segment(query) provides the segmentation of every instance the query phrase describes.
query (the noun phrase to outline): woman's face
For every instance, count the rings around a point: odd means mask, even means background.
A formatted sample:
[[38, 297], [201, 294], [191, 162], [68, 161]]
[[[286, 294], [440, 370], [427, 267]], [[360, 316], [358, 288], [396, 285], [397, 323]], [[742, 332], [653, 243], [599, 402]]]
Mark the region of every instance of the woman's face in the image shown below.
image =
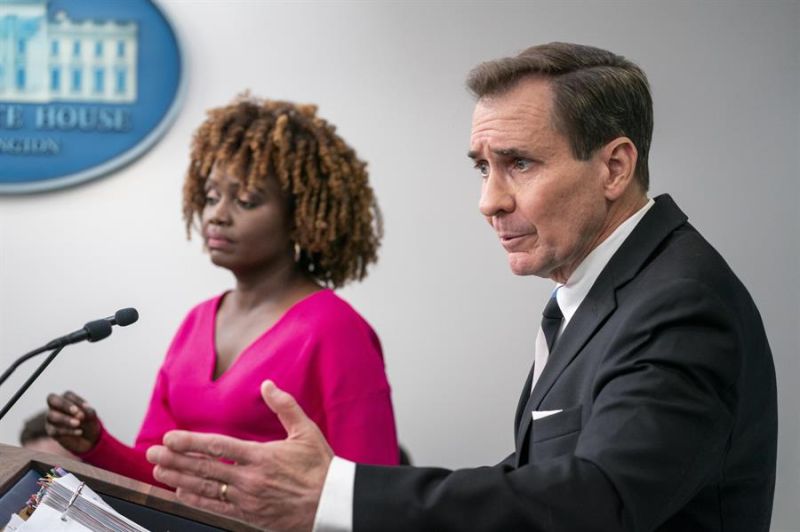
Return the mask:
[[202, 212], [202, 234], [213, 263], [237, 273], [247, 273], [261, 269], [267, 271], [293, 266], [293, 247], [289, 237], [289, 225], [286, 201], [276, 179], [268, 179], [263, 189], [247, 190], [243, 184], [224, 170], [215, 167], [205, 184], [205, 205]]

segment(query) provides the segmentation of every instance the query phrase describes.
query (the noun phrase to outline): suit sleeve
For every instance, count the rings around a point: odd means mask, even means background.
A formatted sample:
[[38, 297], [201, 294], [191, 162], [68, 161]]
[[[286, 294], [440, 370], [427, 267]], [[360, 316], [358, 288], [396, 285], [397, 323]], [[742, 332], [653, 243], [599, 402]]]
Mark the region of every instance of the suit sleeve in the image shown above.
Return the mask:
[[604, 336], [603, 348], [577, 355], [601, 357], [593, 378], [591, 410], [582, 427], [574, 453], [514, 469], [505, 462], [491, 467], [452, 471], [438, 469], [357, 467], [355, 484], [354, 531], [402, 531], [514, 530], [580, 532], [653, 531], [675, 513], [717, 472], [733, 427], [736, 398], [735, 385], [742, 357], [738, 344], [740, 328], [730, 309], [709, 288], [695, 281], [678, 280], [654, 286], [649, 296], [628, 301], [613, 322], [616, 329]]

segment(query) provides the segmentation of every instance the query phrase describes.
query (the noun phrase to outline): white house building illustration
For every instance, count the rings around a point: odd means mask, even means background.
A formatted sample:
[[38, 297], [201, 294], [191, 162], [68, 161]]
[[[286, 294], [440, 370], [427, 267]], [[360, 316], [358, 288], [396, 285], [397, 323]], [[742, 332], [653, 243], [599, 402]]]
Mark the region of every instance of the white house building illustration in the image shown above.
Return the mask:
[[47, 16], [47, 0], [0, 0], [0, 101], [31, 103], [58, 101], [68, 101], [102, 103], [131, 103], [137, 100], [138, 27], [136, 23], [107, 20], [71, 20], [66, 12], [60, 10], [52, 19]]

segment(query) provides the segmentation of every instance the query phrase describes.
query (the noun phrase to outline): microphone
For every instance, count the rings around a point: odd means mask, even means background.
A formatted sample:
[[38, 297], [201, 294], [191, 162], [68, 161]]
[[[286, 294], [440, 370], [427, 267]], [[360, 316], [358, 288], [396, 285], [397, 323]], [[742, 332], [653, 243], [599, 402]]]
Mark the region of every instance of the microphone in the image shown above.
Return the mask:
[[138, 311], [134, 308], [124, 308], [115, 312], [114, 316], [110, 316], [105, 319], [112, 325], [117, 325], [124, 327], [134, 323], [138, 320], [139, 316]]
[[50, 350], [86, 340], [90, 342], [95, 342], [103, 339], [109, 336], [112, 331], [112, 318], [101, 319], [86, 323], [82, 329], [76, 331], [53, 340], [44, 346], [44, 350]]
[[12, 364], [0, 377], [0, 386], [4, 383], [19, 365], [36, 355], [46, 351], [53, 351], [28, 380], [23, 385], [0, 412], [0, 420], [5, 415], [27, 389], [52, 361], [65, 346], [86, 340], [94, 342], [104, 339], [112, 333], [112, 325], [127, 326], [138, 321], [138, 312], [133, 308], [126, 308], [117, 311], [113, 316], [88, 322], [81, 329], [55, 339], [43, 346], [23, 355]]
[[95, 342], [103, 339], [107, 337], [111, 334], [113, 325], [118, 325], [124, 327], [136, 322], [139, 316], [136, 308], [126, 308], [116, 311], [114, 315], [106, 318], [92, 321], [85, 324], [83, 328], [79, 330], [55, 339], [48, 343], [43, 350], [49, 350], [86, 340], [90, 342]]

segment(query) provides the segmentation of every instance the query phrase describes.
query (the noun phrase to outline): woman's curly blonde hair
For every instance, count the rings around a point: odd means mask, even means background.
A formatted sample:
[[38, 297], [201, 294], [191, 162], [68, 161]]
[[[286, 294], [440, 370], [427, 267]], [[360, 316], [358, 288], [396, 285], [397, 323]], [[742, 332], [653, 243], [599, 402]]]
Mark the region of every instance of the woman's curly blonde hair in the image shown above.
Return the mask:
[[382, 231], [381, 214], [368, 181], [366, 165], [335, 131], [335, 127], [316, 115], [316, 105], [299, 105], [288, 102], [263, 100], [244, 94], [227, 106], [209, 110], [207, 118], [195, 133], [190, 154], [191, 159], [183, 187], [183, 215], [189, 237], [194, 220], [199, 221], [205, 204], [205, 183], [215, 165], [222, 166], [250, 190], [263, 188], [267, 179], [276, 178], [288, 202], [291, 219], [290, 239], [294, 242], [298, 267], [325, 286], [338, 287], [352, 280], [361, 280], [366, 275], [367, 265], [376, 262]]

